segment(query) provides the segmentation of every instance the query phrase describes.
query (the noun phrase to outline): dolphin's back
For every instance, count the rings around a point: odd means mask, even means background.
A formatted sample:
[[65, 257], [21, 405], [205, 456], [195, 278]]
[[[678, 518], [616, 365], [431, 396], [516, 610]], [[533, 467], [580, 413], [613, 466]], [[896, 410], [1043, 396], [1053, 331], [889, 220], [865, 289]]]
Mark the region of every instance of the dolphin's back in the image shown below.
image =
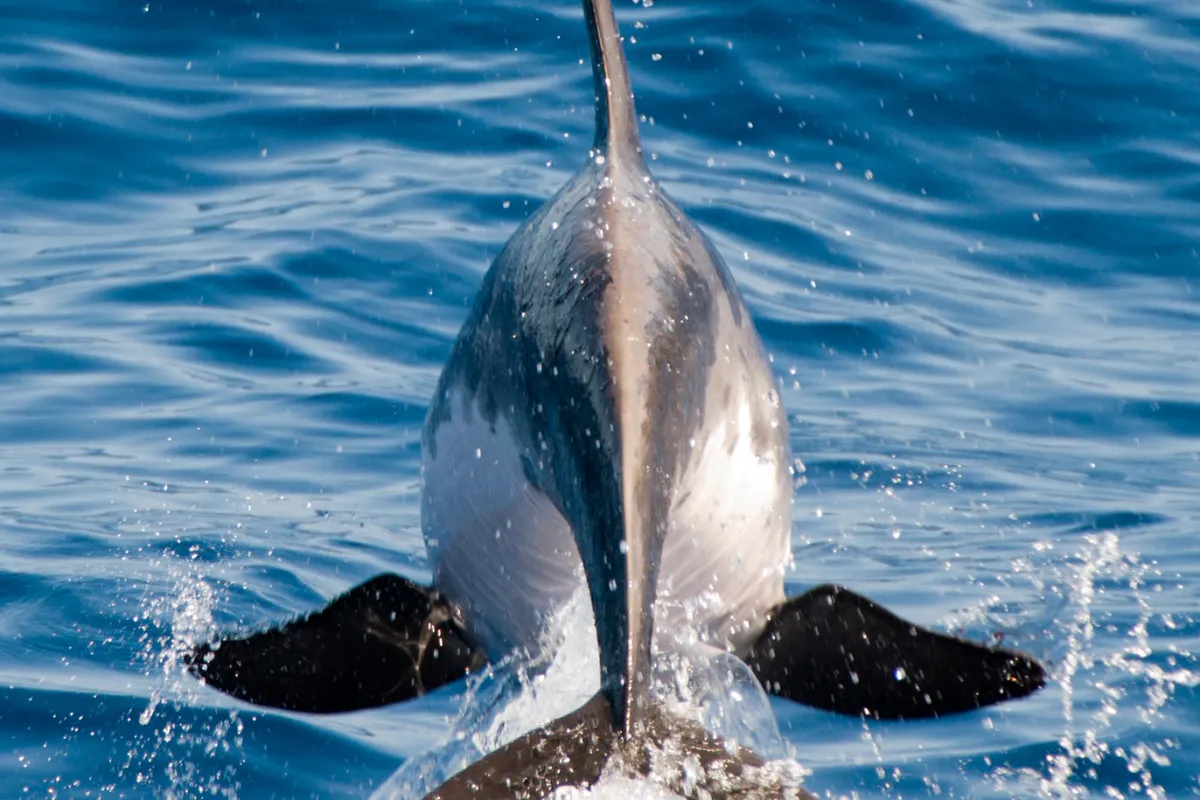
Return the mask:
[[[768, 609], [783, 599], [782, 569], [789, 557], [790, 482], [784, 420], [762, 348], [727, 268], [711, 244], [636, 161], [595, 158], [530, 219], [496, 258], [445, 368], [426, 427], [422, 518], [439, 588], [464, 609], [465, 622], [495, 656], [516, 644], [530, 644], [546, 615], [560, 606], [582, 581], [580, 554], [565, 517], [606, 490], [587, 489], [577, 476], [621, 478], [606, 466], [636, 447], [660, 490], [639, 492], [640, 509], [615, 508], [661, 528], [665, 540], [659, 575], [659, 615], [676, 619], [688, 610], [699, 633], [741, 646], [757, 637]], [[623, 439], [617, 435], [622, 412], [633, 420]], [[608, 523], [618, 532], [623, 522], [615, 516]]]

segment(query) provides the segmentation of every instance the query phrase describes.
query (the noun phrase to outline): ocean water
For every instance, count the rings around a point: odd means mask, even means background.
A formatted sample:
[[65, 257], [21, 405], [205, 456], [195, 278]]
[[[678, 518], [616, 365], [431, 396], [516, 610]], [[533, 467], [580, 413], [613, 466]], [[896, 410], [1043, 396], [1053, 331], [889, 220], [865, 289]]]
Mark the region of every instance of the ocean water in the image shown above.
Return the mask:
[[[346, 0], [0, 3], [0, 797], [364, 798], [451, 731], [465, 690], [461, 684], [405, 705], [324, 718], [249, 708], [185, 677], [178, 657], [197, 638], [286, 619], [383, 570], [429, 579], [418, 519], [419, 431], [437, 375], [487, 265], [513, 230], [577, 168], [592, 138], [591, 87], [581, 13], [576, 0]], [[778, 701], [771, 704], [810, 789], [825, 798], [1200, 797], [1200, 69], [1200, 7], [1189, 0], [649, 0], [617, 2], [652, 168], [659, 181], [711, 235], [733, 270], [774, 362], [803, 474], [795, 495], [791, 590], [840, 581], [917, 622], [1026, 649], [1051, 665], [1051, 685], [1025, 701], [941, 720], [892, 724], [843, 718]]]

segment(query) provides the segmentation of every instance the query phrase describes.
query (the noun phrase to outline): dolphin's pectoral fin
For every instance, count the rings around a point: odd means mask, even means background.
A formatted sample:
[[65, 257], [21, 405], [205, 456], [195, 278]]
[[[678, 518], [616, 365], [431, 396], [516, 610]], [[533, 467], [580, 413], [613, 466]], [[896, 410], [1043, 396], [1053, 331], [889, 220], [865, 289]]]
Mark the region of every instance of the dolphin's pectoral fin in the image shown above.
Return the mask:
[[424, 800], [535, 800], [549, 796], [560, 787], [593, 785], [607, 772], [644, 776], [683, 797], [716, 800], [816, 800], [800, 786], [797, 777], [774, 770], [750, 750], [714, 736], [697, 723], [655, 709], [642, 729], [626, 740], [617, 735], [611, 703], [600, 693], [579, 709], [504, 746], [459, 773], [429, 795]]
[[460, 678], [486, 663], [483, 654], [473, 648], [439, 594], [396, 575], [385, 574], [374, 578], [337, 597], [323, 609], [267, 631], [199, 646], [188, 656], [189, 671], [209, 685], [251, 703], [297, 711], [331, 713], [375, 707], [412, 698]]
[[768, 692], [821, 709], [882, 719], [923, 718], [970, 710], [1030, 694], [1045, 685], [1044, 668], [1030, 657], [1013, 651], [987, 647], [925, 629], [905, 621], [871, 601], [844, 588], [826, 585], [790, 599], [773, 610], [764, 632], [745, 659]]

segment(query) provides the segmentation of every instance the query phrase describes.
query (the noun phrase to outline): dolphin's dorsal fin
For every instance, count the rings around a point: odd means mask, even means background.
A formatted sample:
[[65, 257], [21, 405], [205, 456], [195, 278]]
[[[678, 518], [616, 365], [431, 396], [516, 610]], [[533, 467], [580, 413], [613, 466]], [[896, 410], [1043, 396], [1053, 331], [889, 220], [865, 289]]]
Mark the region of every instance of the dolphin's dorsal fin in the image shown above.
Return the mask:
[[587, 24], [592, 63], [595, 97], [595, 128], [594, 151], [610, 159], [631, 158], [641, 162], [641, 148], [635, 108], [628, 70], [611, 0], [583, 0], [584, 13]]

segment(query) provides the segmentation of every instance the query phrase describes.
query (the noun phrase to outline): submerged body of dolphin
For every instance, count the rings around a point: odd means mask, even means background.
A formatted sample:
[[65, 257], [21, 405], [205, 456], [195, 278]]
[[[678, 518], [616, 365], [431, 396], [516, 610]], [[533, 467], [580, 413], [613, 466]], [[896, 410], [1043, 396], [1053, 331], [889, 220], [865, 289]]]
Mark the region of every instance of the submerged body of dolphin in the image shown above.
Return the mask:
[[757, 334], [728, 269], [710, 242], [651, 178], [642, 155], [627, 70], [609, 0], [584, 0], [596, 87], [596, 139], [585, 167], [512, 237], [489, 271], [439, 382], [423, 436], [422, 522], [437, 587], [429, 590], [396, 576], [381, 576], [347, 593], [316, 614], [269, 631], [197, 649], [192, 669], [208, 683], [252, 702], [307, 711], [349, 710], [402, 700], [456, 679], [485, 662], [536, 644], [542, 626], [585, 580], [595, 616], [601, 664], [601, 693], [583, 709], [503, 749], [444, 786], [438, 796], [535, 796], [562, 784], [591, 781], [614, 749], [640, 770], [628, 744], [671, 737], [726, 773], [753, 770], [755, 759], [671, 719], [649, 699], [652, 639], [681, 629], [743, 657], [770, 693], [830, 710], [883, 717], [920, 717], [965, 710], [1030, 693], [1044, 683], [1041, 667], [1019, 653], [990, 649], [915, 627], [848, 590], [825, 586], [788, 601], [782, 576], [789, 559], [791, 484], [786, 420]]

